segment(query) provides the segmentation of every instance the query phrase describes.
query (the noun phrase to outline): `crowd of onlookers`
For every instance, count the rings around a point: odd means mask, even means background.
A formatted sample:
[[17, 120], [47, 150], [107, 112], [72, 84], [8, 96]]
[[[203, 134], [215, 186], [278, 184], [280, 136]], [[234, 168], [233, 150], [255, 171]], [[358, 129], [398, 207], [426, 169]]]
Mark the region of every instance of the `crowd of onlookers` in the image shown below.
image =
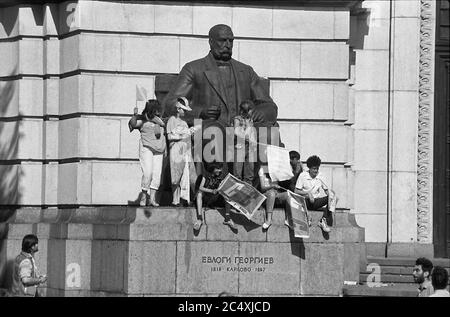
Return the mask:
[[413, 276], [416, 283], [419, 284], [418, 291], [418, 297], [450, 297], [450, 293], [447, 289], [449, 281], [449, 275], [446, 269], [440, 266], [433, 266], [432, 262], [428, 258], [421, 257], [416, 260], [415, 265], [413, 272]]
[[[159, 206], [156, 194], [161, 184], [163, 159], [167, 154], [169, 158], [172, 193], [172, 206], [181, 206], [182, 199], [186, 205], [196, 204], [197, 220], [194, 224], [194, 230], [199, 230], [204, 223], [204, 207], [225, 206], [225, 217], [224, 224], [230, 226], [234, 230], [238, 230], [230, 216], [231, 207], [218, 192], [218, 187], [229, 171], [237, 178], [253, 186], [266, 196], [265, 207], [265, 221], [262, 226], [265, 231], [272, 225], [272, 214], [275, 204], [285, 204], [287, 197], [287, 190], [300, 194], [306, 198], [308, 210], [324, 209], [324, 214], [319, 224], [323, 231], [329, 232], [330, 228], [327, 220], [335, 209], [337, 201], [335, 194], [327, 185], [322, 175], [319, 171], [321, 161], [319, 157], [314, 155], [307, 159], [306, 163], [308, 170], [304, 170], [299, 154], [296, 150], [289, 153], [293, 177], [288, 180], [280, 182], [272, 181], [268, 169], [267, 161], [258, 160], [254, 161], [250, 157], [258, 143], [257, 133], [250, 116], [255, 106], [251, 100], [243, 101], [239, 106], [239, 111], [232, 124], [234, 135], [234, 162], [228, 163], [215, 161], [208, 163], [203, 160], [201, 168], [197, 168], [193, 159], [192, 137], [201, 128], [194, 126], [190, 128], [183, 118], [186, 111], [191, 111], [188, 100], [183, 97], [177, 99], [176, 105], [170, 109], [167, 118], [161, 118], [161, 106], [157, 100], [148, 100], [141, 115], [136, 112], [129, 122], [130, 131], [139, 129], [141, 137], [139, 143], [139, 156], [142, 172], [140, 206], [149, 205], [155, 207]], [[286, 225], [291, 227], [286, 216]], [[215, 121], [217, 117], [206, 118]]]

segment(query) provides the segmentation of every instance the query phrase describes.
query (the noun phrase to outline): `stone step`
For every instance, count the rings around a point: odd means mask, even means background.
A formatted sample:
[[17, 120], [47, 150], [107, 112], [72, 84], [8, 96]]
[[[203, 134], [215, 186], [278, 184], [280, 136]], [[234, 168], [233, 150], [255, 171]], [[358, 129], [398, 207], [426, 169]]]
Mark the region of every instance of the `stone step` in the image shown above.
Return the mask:
[[[366, 267], [362, 266], [360, 269], [360, 275], [359, 282], [366, 285], [368, 277], [372, 274], [372, 269], [367, 270], [367, 266], [370, 264], [378, 264], [380, 267], [380, 282], [383, 283], [410, 284], [414, 284], [414, 280], [412, 274], [416, 260], [415, 258], [397, 257], [391, 257], [387, 258], [383, 257], [371, 257], [367, 257]], [[450, 275], [450, 259], [442, 258], [434, 258], [430, 259], [435, 266], [441, 266], [447, 269]]]
[[417, 297], [418, 293], [416, 284], [391, 284], [389, 285], [385, 285], [378, 287], [371, 287], [367, 285], [360, 285], [344, 286], [343, 291], [343, 296], [346, 297]]
[[[381, 273], [383, 274], [394, 275], [392, 274], [399, 275], [408, 275], [412, 274], [414, 267], [415, 266], [381, 266]], [[362, 268], [360, 273], [363, 274], [367, 273], [367, 271]], [[450, 268], [446, 268], [446, 269], [449, 273], [450, 275]]]
[[[409, 283], [413, 284], [414, 280], [412, 274], [407, 275], [387, 274], [381, 274], [381, 278], [380, 282], [383, 283]], [[361, 273], [360, 276], [360, 282], [362, 283], [366, 283], [368, 278], [371, 273]]]

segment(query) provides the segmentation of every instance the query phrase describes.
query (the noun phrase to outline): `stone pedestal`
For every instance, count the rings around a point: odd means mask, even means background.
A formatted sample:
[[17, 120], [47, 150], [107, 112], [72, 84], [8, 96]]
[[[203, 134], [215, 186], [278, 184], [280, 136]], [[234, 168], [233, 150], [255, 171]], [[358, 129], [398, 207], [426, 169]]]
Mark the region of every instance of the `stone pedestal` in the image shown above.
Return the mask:
[[302, 295], [341, 295], [344, 281], [358, 281], [360, 258], [365, 259], [364, 229], [357, 225], [351, 213], [334, 213], [332, 231], [325, 236], [317, 225], [321, 212], [312, 212], [313, 222], [310, 239], [296, 239], [284, 224], [284, 211], [277, 208], [274, 213], [274, 223], [267, 232], [263, 232], [261, 226], [249, 221], [240, 214], [231, 214], [238, 227], [237, 234], [223, 224], [223, 215], [217, 210], [206, 211], [206, 223], [197, 234], [193, 232], [194, 208], [147, 208], [103, 207], [98, 208], [58, 209], [22, 209], [5, 213], [0, 226], [0, 288], [8, 288], [10, 281], [13, 259], [20, 251], [21, 239], [28, 233], [38, 234], [40, 251], [35, 255], [40, 271], [49, 275], [47, 287], [41, 290], [48, 296], [157, 296], [161, 295], [182, 296], [215, 296], [224, 291], [240, 296], [269, 295], [297, 296]]

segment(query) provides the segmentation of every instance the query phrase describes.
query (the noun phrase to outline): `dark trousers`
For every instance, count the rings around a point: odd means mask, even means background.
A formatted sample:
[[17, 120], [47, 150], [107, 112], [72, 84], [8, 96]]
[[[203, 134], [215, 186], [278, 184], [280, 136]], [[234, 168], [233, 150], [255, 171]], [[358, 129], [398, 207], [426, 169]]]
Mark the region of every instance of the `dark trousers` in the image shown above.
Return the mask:
[[327, 219], [327, 223], [328, 221], [328, 219], [331, 214], [329, 211], [328, 206], [328, 196], [325, 197], [315, 198], [313, 203], [312, 204], [308, 198], [306, 198], [306, 202], [308, 210], [317, 210], [321, 208], [326, 206], [326, 208], [323, 213], [323, 218]]

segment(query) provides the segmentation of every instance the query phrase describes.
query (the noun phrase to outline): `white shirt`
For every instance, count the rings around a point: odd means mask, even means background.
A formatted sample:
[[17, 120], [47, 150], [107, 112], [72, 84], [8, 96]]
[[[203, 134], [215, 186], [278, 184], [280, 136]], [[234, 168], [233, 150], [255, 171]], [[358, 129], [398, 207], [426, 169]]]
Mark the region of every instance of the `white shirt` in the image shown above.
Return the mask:
[[440, 289], [442, 290], [435, 290], [435, 292], [431, 295], [428, 297], [450, 297], [450, 293], [446, 290], [444, 289]]
[[328, 196], [325, 192], [323, 187], [325, 183], [323, 176], [319, 171], [318, 175], [314, 178], [311, 177], [308, 171], [305, 171], [300, 174], [297, 180], [296, 187], [297, 189], [308, 192], [312, 193], [312, 194], [314, 198], [318, 198]]

